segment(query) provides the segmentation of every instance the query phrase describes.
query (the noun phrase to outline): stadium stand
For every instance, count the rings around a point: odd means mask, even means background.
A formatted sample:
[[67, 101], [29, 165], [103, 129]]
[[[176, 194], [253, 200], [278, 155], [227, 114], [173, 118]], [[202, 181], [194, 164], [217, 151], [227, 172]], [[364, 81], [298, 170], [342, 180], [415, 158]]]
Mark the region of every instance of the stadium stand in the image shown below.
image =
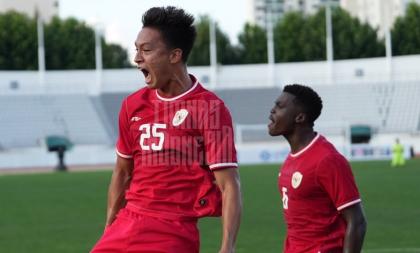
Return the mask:
[[[420, 119], [420, 102], [418, 98], [420, 97], [420, 83], [412, 82], [399, 82], [397, 83], [377, 83], [371, 84], [367, 83], [357, 84], [348, 84], [336, 86], [318, 86], [314, 87], [319, 93], [324, 101], [324, 109], [323, 113], [320, 117], [319, 121], [322, 126], [320, 130], [329, 134], [341, 134], [348, 126], [358, 124], [368, 125], [376, 129], [377, 133], [415, 133], [419, 131], [418, 127], [418, 123]], [[333, 124], [339, 122], [339, 125]]]
[[4, 149], [24, 147], [32, 147], [41, 145], [47, 135], [60, 135], [68, 137], [74, 144], [102, 144], [106, 145], [110, 144], [110, 139], [88, 95], [75, 95], [4, 95], [0, 96], [0, 106], [1, 110], [0, 117], [2, 124], [0, 124], [1, 144]]
[[[264, 64], [218, 66], [216, 82], [210, 82], [211, 68], [206, 66], [190, 68], [191, 73], [196, 74], [205, 87], [213, 90], [223, 99], [230, 110], [236, 127], [236, 136], [241, 160], [255, 154], [254, 161], [279, 161], [288, 151], [286, 141], [267, 136], [268, 115], [274, 101], [281, 93], [281, 85], [299, 83], [312, 86], [321, 96], [324, 102], [324, 109], [314, 128], [331, 139], [344, 151], [349, 143], [349, 130], [353, 126], [369, 126], [373, 131], [371, 142], [365, 145], [387, 148], [397, 137], [407, 144], [420, 151], [420, 76], [417, 72], [420, 61], [420, 56], [402, 56], [393, 58], [394, 74], [392, 78], [384, 72], [386, 58], [359, 59], [334, 62], [334, 75], [328, 79], [325, 62], [293, 63], [283, 63], [275, 65], [275, 82], [268, 82], [268, 66]], [[55, 135], [67, 137], [75, 146], [68, 154], [69, 164], [88, 164], [111, 163], [115, 160], [114, 144], [118, 134], [118, 115], [122, 99], [130, 93], [143, 86], [142, 77], [136, 69], [104, 70], [98, 79], [98, 72], [88, 70], [78, 71], [47, 71], [42, 82], [37, 71], [0, 71], [0, 168], [33, 166], [56, 165], [55, 157], [47, 154], [43, 142], [46, 136]], [[23, 152], [28, 161], [21, 159]]]
[[99, 96], [99, 100], [104, 112], [106, 113], [107, 124], [109, 125], [112, 131], [111, 137], [111, 141], [114, 143], [116, 141], [118, 133], [118, 117], [121, 104], [123, 100], [130, 93], [126, 92], [116, 92], [114, 93], [104, 93]]
[[256, 88], [234, 89], [221, 89], [215, 90], [216, 94], [225, 101], [225, 103], [230, 110], [234, 122], [236, 126], [237, 137], [237, 141], [242, 142], [253, 142], [272, 141], [274, 140], [267, 135], [266, 125], [268, 121], [269, 112], [273, 105], [274, 100], [278, 97], [281, 92], [279, 86], [274, 88]]
[[[369, 125], [379, 133], [386, 133], [405, 132], [414, 133], [419, 131], [420, 109], [420, 95], [420, 83], [410, 82], [400, 82], [396, 84], [390, 84], [382, 83], [365, 83], [330, 85], [317, 85], [312, 87], [318, 91], [324, 102], [323, 112], [316, 124], [317, 130], [328, 135], [344, 135], [351, 125]], [[242, 128], [242, 141], [269, 141], [266, 132], [267, 117], [274, 100], [281, 92], [281, 88], [251, 88], [241, 89], [215, 90], [217, 94], [223, 99], [231, 111], [234, 122]]]
[[420, 82], [407, 82], [403, 83], [399, 83], [394, 85], [392, 90], [393, 92], [391, 100], [389, 106], [389, 110], [386, 125], [384, 125], [381, 131], [386, 133], [399, 132], [417, 133], [420, 132], [419, 124], [420, 120]]
[[319, 119], [316, 123], [318, 127], [318, 131], [332, 135], [339, 135], [344, 133], [350, 125], [357, 124], [369, 125], [375, 128], [380, 127], [381, 116], [375, 103], [375, 98], [373, 92], [371, 92], [370, 85], [362, 84], [344, 84], [335, 86], [328, 85], [326, 86], [321, 86], [321, 85], [313, 87], [323, 99], [323, 111]]
[[239, 89], [215, 90], [216, 94], [225, 101], [225, 103], [230, 110], [234, 121], [237, 124], [266, 124], [268, 121], [269, 112], [273, 105], [274, 101], [279, 95], [281, 91], [280, 88], [256, 88], [250, 89]]
[[[118, 113], [123, 98], [127, 96], [129, 92], [108, 92], [93, 97], [87, 94], [31, 95], [1, 95], [0, 105], [3, 109], [0, 114], [1, 121], [0, 130], [2, 134], [1, 145], [3, 149], [18, 147], [26, 147], [37, 146], [45, 136], [53, 134], [68, 136], [74, 144], [111, 144], [116, 140], [118, 132]], [[329, 135], [343, 135], [350, 125], [369, 125], [379, 133], [402, 132], [417, 133], [420, 129], [420, 99], [420, 83], [412, 82], [400, 82], [398, 84], [370, 83], [330, 85], [318, 85], [313, 87], [322, 96], [324, 103], [324, 110], [316, 125], [316, 130]], [[241, 142], [267, 141], [273, 140], [266, 135], [266, 127], [268, 115], [275, 99], [282, 92], [280, 87], [273, 88], [255, 88], [221, 89], [215, 90], [218, 96], [222, 98], [230, 110], [235, 124], [241, 128]], [[19, 124], [23, 120], [31, 123], [30, 132], [24, 124]]]

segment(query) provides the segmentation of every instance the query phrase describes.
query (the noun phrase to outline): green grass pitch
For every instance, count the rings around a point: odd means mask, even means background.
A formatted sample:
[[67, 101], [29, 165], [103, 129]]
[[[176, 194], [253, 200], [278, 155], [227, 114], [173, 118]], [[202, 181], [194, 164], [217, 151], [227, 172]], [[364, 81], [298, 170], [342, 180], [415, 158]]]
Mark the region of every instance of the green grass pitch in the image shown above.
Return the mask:
[[[88, 252], [101, 234], [105, 219], [106, 193], [111, 174], [110, 170], [99, 172], [82, 172], [0, 176], [0, 252], [15, 253], [56, 253], [71, 253]], [[351, 164], [361, 193], [368, 221], [368, 230], [364, 246], [364, 253], [420, 252], [420, 160], [411, 160], [404, 168], [391, 168], [388, 161], [366, 162], [356, 162]], [[237, 253], [282, 252], [284, 229], [280, 198], [277, 188], [278, 165], [241, 166], [241, 175], [244, 200], [244, 208], [242, 222], [237, 244]], [[216, 218], [207, 218], [200, 221], [201, 239], [201, 253], [217, 253], [221, 233], [220, 220]]]

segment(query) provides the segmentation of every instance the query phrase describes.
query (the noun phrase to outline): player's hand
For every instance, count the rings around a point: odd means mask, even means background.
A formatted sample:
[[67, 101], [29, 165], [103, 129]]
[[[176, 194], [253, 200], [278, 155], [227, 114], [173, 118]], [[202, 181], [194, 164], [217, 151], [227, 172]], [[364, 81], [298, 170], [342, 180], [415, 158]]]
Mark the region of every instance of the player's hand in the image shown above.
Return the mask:
[[235, 253], [235, 249], [233, 248], [231, 249], [223, 249], [219, 250], [219, 252], [217, 253]]
[[108, 216], [106, 220], [105, 227], [105, 229], [111, 225], [114, 221], [116, 218], [115, 212], [112, 212], [111, 210], [111, 212]]

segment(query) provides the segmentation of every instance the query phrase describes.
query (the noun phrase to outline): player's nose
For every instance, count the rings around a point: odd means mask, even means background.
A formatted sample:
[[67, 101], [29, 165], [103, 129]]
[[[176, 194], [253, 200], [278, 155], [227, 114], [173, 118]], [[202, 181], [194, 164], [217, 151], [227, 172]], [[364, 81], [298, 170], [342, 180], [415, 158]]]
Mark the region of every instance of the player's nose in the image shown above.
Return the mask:
[[139, 63], [143, 62], [144, 60], [140, 50], [138, 50], [135, 55], [134, 60], [134, 62], [138, 64]]

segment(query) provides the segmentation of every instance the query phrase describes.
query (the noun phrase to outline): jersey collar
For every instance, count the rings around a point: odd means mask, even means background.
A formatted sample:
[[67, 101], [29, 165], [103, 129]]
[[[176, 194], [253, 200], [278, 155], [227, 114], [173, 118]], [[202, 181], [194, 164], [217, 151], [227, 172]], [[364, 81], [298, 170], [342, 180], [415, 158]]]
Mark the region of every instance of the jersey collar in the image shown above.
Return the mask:
[[199, 83], [197, 78], [191, 74], [189, 74], [189, 75], [193, 81], [194, 79], [195, 81], [192, 87], [183, 93], [177, 96], [173, 97], [167, 98], [160, 96], [157, 90], [155, 90], [157, 98], [163, 101], [167, 102], [174, 101], [183, 97], [192, 92], [198, 86], [198, 82]]
[[321, 134], [317, 134], [313, 140], [305, 147], [301, 150], [293, 154], [294, 153], [290, 153], [290, 156], [294, 158], [298, 157], [299, 156], [307, 150], [319, 139], [320, 135]]

